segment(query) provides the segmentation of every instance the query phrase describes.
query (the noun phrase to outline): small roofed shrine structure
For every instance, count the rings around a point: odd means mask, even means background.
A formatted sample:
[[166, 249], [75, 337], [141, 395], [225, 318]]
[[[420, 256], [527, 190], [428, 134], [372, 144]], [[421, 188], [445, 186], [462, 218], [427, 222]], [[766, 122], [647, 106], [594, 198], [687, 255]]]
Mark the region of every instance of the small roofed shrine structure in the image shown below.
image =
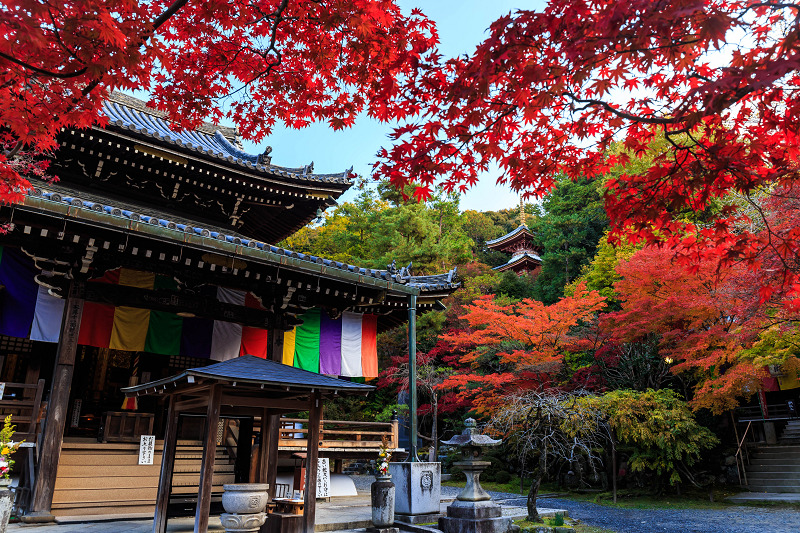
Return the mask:
[[[276, 482], [279, 414], [307, 410], [309, 414], [307, 459], [302, 526], [303, 533], [314, 532], [318, 456], [323, 402], [337, 396], [365, 394], [372, 390], [372, 386], [340, 380], [248, 355], [204, 367], [188, 369], [171, 377], [123, 389], [127, 396], [157, 395], [168, 403], [168, 410], [153, 528], [153, 533], [165, 533], [167, 525], [167, 512], [176, 457], [179, 419], [183, 415], [200, 415], [205, 417], [201, 467], [194, 531], [203, 532], [208, 528], [213, 475], [215, 464], [217, 428], [221, 416], [260, 416], [264, 438], [260, 440], [256, 482], [274, 486]], [[239, 442], [249, 445], [250, 439], [240, 433]], [[280, 515], [270, 515], [269, 520], [280, 520]]]
[[[114, 94], [106, 104], [107, 126], [63, 131], [49, 170], [59, 181], [31, 180], [32, 186], [18, 205], [0, 205], [0, 285], [0, 381], [20, 392], [3, 398], [0, 414], [11, 414], [33, 434], [27, 453], [16, 462], [24, 469], [17, 495], [24, 521], [81, 520], [114, 516], [153, 516], [159, 468], [137, 463], [141, 435], [155, 436], [154, 456], [161, 453], [167, 418], [159, 395], [124, 399], [121, 388], [171, 377], [182, 371], [248, 355], [347, 381], [377, 377], [376, 334], [406, 322], [410, 314], [433, 309], [459, 285], [454, 272], [415, 277], [408, 268], [367, 269], [275, 246], [332, 204], [351, 186], [351, 173], [316, 174], [311, 164], [294, 168], [273, 166], [269, 150], [255, 155], [242, 152], [236, 130], [206, 123], [194, 131], [177, 131], [160, 112], [131, 97]], [[179, 446], [185, 446], [186, 464], [173, 479], [171, 504], [178, 505], [177, 492], [192, 506], [201, 467], [194, 458], [204, 435], [199, 417], [187, 417], [179, 429]], [[224, 483], [250, 479], [249, 459], [221, 439], [218, 447], [231, 463], [214, 474], [215, 499]], [[258, 434], [263, 418], [248, 416], [236, 420], [239, 433], [249, 423]]]
[[487, 241], [486, 245], [490, 249], [511, 254], [511, 257], [507, 263], [493, 268], [501, 272], [508, 271], [512, 271], [519, 275], [528, 274], [535, 276], [540, 272], [542, 262], [533, 243], [534, 236], [530, 229], [523, 223], [517, 228], [505, 235], [497, 239]]

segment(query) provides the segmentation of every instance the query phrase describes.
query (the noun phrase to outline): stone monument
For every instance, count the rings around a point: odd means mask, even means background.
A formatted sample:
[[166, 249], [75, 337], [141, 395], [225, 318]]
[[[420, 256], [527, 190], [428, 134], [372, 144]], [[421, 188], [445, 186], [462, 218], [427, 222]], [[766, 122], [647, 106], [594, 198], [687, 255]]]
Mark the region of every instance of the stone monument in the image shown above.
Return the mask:
[[435, 522], [441, 515], [440, 507], [441, 495], [441, 462], [396, 462], [390, 464], [391, 477], [396, 486], [395, 501], [395, 520], [411, 524], [417, 524]]
[[460, 447], [462, 460], [453, 464], [463, 470], [466, 476], [466, 485], [457, 498], [447, 509], [447, 516], [439, 519], [439, 528], [445, 533], [505, 533], [511, 529], [511, 519], [502, 517], [501, 508], [481, 486], [479, 480], [480, 474], [491, 462], [481, 460], [483, 446], [498, 446], [502, 440], [495, 440], [478, 432], [475, 420], [469, 417], [465, 422], [466, 428], [463, 433], [442, 444]]

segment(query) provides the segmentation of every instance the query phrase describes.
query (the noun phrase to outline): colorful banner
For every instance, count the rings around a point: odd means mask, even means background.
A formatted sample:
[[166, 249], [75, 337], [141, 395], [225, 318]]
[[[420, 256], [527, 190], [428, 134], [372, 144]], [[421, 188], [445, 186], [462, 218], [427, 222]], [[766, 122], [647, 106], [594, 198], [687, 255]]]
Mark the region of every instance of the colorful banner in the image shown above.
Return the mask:
[[342, 326], [341, 349], [341, 375], [348, 377], [357, 377], [362, 376], [362, 357], [361, 350], [362, 328], [361, 314], [349, 312], [343, 312], [341, 318]]
[[378, 376], [377, 351], [377, 316], [350, 312], [344, 312], [340, 319], [332, 319], [321, 309], [312, 309], [299, 317], [304, 323], [290, 332], [285, 333], [284, 342], [283, 362], [310, 371], [336, 376], [373, 378]]
[[24, 338], [47, 342], [58, 342], [63, 314], [64, 301], [48, 294], [47, 288], [36, 283], [34, 276], [38, 274], [44, 278], [48, 277], [46, 273], [41, 273], [35, 267], [33, 260], [19, 250], [0, 246], [0, 284], [4, 288], [0, 293], [0, 335]]
[[[184, 317], [174, 313], [85, 301], [78, 344], [112, 349], [225, 360], [247, 354], [265, 358], [270, 343], [266, 330], [233, 323], [196, 317]], [[377, 378], [377, 316], [344, 311], [339, 319], [331, 319], [325, 311], [315, 308], [301, 316], [302, 325], [285, 333], [282, 358], [284, 364], [323, 374], [356, 378]], [[34, 275], [46, 280], [48, 273], [39, 273], [31, 259], [19, 250], [0, 246], [0, 283], [4, 288], [0, 293], [0, 335], [12, 336], [53, 343], [59, 342], [65, 300], [49, 295], [46, 287], [36, 283]], [[115, 269], [90, 282], [122, 285], [149, 290], [177, 289], [177, 284], [172, 277], [126, 269]], [[252, 293], [219, 287], [207, 286], [199, 289], [200, 293], [226, 303], [258, 309], [265, 309]]]
[[[246, 326], [242, 327], [242, 337], [240, 351], [240, 356], [250, 354], [266, 358], [268, 349], [268, 340], [267, 330]], [[253, 294], [249, 292], [245, 294], [245, 306], [249, 308], [260, 309], [265, 309], [260, 300], [256, 298]]]
[[[129, 351], [143, 351], [163, 355], [179, 355], [223, 361], [247, 354], [266, 358], [267, 348], [267, 331], [230, 322], [194, 317], [182, 317], [174, 313], [121, 306], [117, 307], [91, 302], [85, 302], [78, 344]], [[177, 285], [172, 277], [143, 272], [123, 268], [107, 272], [103, 277], [91, 282], [118, 284], [146, 289], [176, 289]], [[205, 287], [200, 291], [222, 302], [234, 305], [257, 308], [261, 307], [256, 298], [242, 291], [220, 287]]]
[[319, 372], [323, 374], [337, 376], [341, 374], [341, 364], [342, 360], [341, 351], [342, 329], [341, 320], [334, 320], [330, 318], [327, 313], [322, 312], [320, 326], [320, 367]]
[[[64, 311], [65, 300], [50, 295], [47, 288], [39, 285], [38, 290], [33, 321], [31, 328], [30, 339], [36, 341], [55, 343], [59, 340]], [[43, 275], [44, 279], [49, 276]]]

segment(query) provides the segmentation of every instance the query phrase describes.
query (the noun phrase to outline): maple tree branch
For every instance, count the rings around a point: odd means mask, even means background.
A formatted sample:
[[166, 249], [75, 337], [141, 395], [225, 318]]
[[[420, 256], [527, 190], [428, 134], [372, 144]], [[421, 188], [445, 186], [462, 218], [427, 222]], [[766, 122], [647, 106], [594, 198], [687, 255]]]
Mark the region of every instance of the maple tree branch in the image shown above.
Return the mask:
[[[153, 22], [153, 26], [152, 30], [155, 31], [162, 25], [166, 22], [180, 9], [189, 1], [187, 0], [175, 0], [172, 5], [168, 8]], [[149, 36], [149, 35], [144, 38], [145, 41]]]
[[675, 124], [679, 121], [674, 118], [649, 118], [636, 115], [619, 110], [602, 100], [594, 99], [588, 99], [580, 98], [568, 91], [561, 94], [572, 99], [574, 103], [588, 104], [581, 108], [572, 108], [573, 111], [579, 111], [587, 108], [591, 106], [599, 106], [617, 116], [629, 120], [648, 124], [661, 125]]
[[744, 17], [747, 12], [759, 7], [767, 7], [777, 9], [785, 9], [783, 8], [793, 9], [800, 12], [800, 4], [781, 2], [776, 3], [772, 2], [759, 2], [747, 5], [740, 15], [736, 18], [740, 19]]
[[22, 148], [23, 144], [22, 141], [17, 141], [12, 149], [9, 150], [4, 153], [5, 157], [10, 160], [16, 156]]
[[[49, 70], [37, 67], [0, 51], [0, 57], [5, 59], [26, 69], [41, 75], [61, 79], [68, 79], [80, 76], [87, 72], [88, 68], [87, 66], [72, 72], [64, 73]], [[153, 23], [153, 27], [151, 33], [156, 30], [168, 20], [181, 8], [189, 1], [187, 0], [175, 0]], [[54, 25], [54, 32], [57, 40], [62, 46], [72, 57], [76, 57], [74, 52], [64, 45], [56, 28]], [[92, 85], [88, 90], [84, 89], [83, 96], [87, 95], [97, 84]], [[142, 40], [144, 42], [149, 38], [150, 34], [145, 34]], [[284, 0], [284, 4], [288, 1]]]
[[76, 71], [66, 73], [62, 73], [51, 71], [37, 67], [0, 51], [0, 57], [17, 65], [41, 75], [61, 79], [68, 79], [82, 75], [89, 69], [85, 67]]

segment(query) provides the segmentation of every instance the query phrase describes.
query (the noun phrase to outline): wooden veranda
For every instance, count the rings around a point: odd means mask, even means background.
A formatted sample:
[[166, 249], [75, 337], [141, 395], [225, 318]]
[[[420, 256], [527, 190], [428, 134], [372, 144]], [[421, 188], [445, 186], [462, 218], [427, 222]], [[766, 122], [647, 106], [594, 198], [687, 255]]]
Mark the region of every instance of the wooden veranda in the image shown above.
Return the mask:
[[[262, 434], [255, 477], [255, 481], [275, 487], [280, 431], [280, 414], [301, 411], [309, 411], [307, 447], [307, 470], [304, 494], [303, 533], [314, 532], [319, 433], [324, 401], [339, 395], [367, 394], [374, 387], [328, 377], [253, 356], [244, 356], [209, 366], [187, 370], [168, 378], [123, 389], [127, 396], [162, 395], [168, 404], [168, 412], [153, 526], [153, 533], [165, 533], [167, 523], [167, 515], [177, 444], [178, 417], [183, 414], [205, 414], [206, 420], [194, 532], [204, 533], [208, 527], [216, 446], [216, 429], [221, 416], [261, 416]], [[242, 444], [250, 441], [246, 438], [240, 438]]]

